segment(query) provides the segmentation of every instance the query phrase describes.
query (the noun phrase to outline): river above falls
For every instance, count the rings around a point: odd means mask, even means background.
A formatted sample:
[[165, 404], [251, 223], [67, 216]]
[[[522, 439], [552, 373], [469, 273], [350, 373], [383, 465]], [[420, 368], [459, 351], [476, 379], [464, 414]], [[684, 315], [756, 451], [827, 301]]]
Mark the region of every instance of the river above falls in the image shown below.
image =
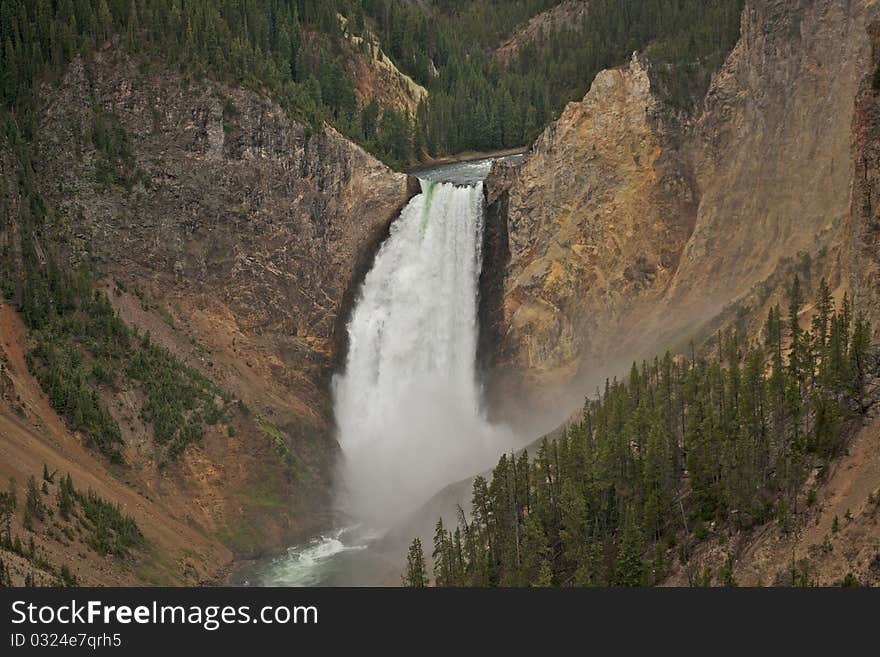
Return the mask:
[[501, 156], [491, 156], [475, 159], [456, 161], [418, 168], [412, 171], [412, 175], [424, 180], [443, 183], [452, 183], [456, 185], [474, 185], [484, 180], [488, 175], [494, 162], [499, 161], [515, 163], [525, 157], [525, 153], [514, 153]]

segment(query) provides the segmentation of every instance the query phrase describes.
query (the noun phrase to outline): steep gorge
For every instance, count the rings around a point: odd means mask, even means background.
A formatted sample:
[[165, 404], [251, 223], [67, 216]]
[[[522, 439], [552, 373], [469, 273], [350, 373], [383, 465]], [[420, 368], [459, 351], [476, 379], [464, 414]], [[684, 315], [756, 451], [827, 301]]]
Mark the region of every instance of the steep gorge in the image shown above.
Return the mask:
[[[522, 421], [540, 416], [539, 435], [569, 416], [577, 423], [584, 395], [591, 395], [607, 377], [622, 375], [632, 363], [664, 352], [717, 357], [721, 332], [732, 328], [760, 345], [769, 308], [785, 301], [794, 275], [798, 276], [806, 299], [813, 299], [823, 277], [838, 305], [847, 293], [873, 327], [874, 352], [880, 331], [880, 243], [878, 239], [878, 81], [880, 8], [876, 2], [751, 0], [743, 10], [740, 40], [711, 82], [706, 98], [689, 114], [668, 103], [664, 71], [637, 52], [628, 64], [599, 74], [583, 101], [569, 104], [558, 121], [546, 129], [522, 164], [496, 166], [486, 183], [488, 202], [485, 259], [500, 266], [485, 273], [481, 288], [485, 340], [480, 348], [491, 383], [494, 417]], [[685, 563], [678, 563], [664, 582], [691, 586], [700, 572], [709, 579], [728, 565], [738, 583], [750, 585], [795, 581], [796, 569], [809, 584], [838, 585], [846, 576], [866, 584], [878, 581], [876, 506], [878, 492], [876, 380], [869, 387], [873, 409], [845, 425], [846, 452], [810, 473], [802, 488], [800, 516], [791, 528], [774, 519], [746, 532], [712, 525], [708, 537]], [[470, 480], [446, 488], [426, 507], [434, 517], [469, 499]], [[798, 316], [801, 328], [808, 328], [818, 310], [809, 301]]]

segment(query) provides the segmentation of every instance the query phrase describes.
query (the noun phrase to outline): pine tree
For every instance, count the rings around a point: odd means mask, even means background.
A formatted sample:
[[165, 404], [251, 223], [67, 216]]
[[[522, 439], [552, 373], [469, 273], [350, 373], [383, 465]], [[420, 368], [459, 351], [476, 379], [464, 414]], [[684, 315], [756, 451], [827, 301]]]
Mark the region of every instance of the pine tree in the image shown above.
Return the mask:
[[434, 549], [432, 554], [435, 584], [437, 586], [454, 586], [453, 566], [452, 540], [445, 529], [443, 523], [442, 518], [439, 518], [435, 528], [434, 543]]
[[409, 547], [406, 570], [403, 579], [404, 586], [415, 588], [423, 588], [428, 586], [428, 578], [423, 551], [420, 539], [415, 538]]
[[33, 475], [27, 480], [26, 499], [26, 511], [30, 513], [35, 519], [43, 521], [45, 514], [45, 510], [36, 481]]
[[7, 542], [11, 541], [11, 522], [17, 506], [16, 492], [16, 488], [14, 479], [10, 479], [7, 491], [0, 493], [0, 531], [5, 530], [5, 539]]
[[520, 585], [525, 587], [536, 586], [548, 586], [548, 576], [552, 580], [552, 572], [548, 573], [548, 567], [550, 563], [551, 550], [540, 522], [535, 516], [531, 515], [526, 518], [524, 526], [523, 551], [523, 557], [520, 572]]
[[587, 524], [588, 520], [586, 502], [584, 498], [577, 489], [574, 481], [566, 479], [562, 487], [561, 505], [562, 509], [562, 521], [560, 535], [568, 572], [573, 574], [586, 565], [587, 557], [585, 549], [588, 545]]
[[61, 480], [56, 496], [60, 515], [63, 520], [68, 520], [73, 512], [75, 492], [73, 486], [72, 479], [69, 472], [66, 477]]
[[855, 322], [848, 356], [851, 385], [851, 395], [860, 413], [864, 414], [867, 410], [864, 394], [865, 387], [868, 375], [867, 353], [870, 342], [870, 326], [860, 312]]
[[820, 357], [823, 357], [828, 343], [829, 324], [833, 310], [833, 300], [825, 278], [823, 277], [820, 282], [815, 305], [817, 313], [814, 319], [813, 328], [815, 344]]
[[634, 519], [629, 519], [626, 524], [620, 541], [617, 558], [615, 564], [613, 585], [622, 587], [629, 586], [634, 587], [643, 585], [644, 571], [644, 565], [642, 559], [642, 538], [640, 529]]
[[729, 555], [719, 575], [722, 585], [729, 588], [738, 586], [737, 582], [734, 576], [734, 563], [733, 556]]
[[792, 376], [795, 380], [800, 381], [801, 374], [804, 367], [804, 363], [802, 335], [802, 331], [799, 324], [799, 318], [800, 310], [803, 305], [803, 297], [799, 277], [795, 275], [793, 282], [789, 291], [789, 306], [788, 329], [791, 342], [789, 360], [789, 364]]
[[377, 132], [379, 109], [378, 104], [374, 98], [361, 109], [361, 127], [364, 137], [368, 142], [376, 138]]

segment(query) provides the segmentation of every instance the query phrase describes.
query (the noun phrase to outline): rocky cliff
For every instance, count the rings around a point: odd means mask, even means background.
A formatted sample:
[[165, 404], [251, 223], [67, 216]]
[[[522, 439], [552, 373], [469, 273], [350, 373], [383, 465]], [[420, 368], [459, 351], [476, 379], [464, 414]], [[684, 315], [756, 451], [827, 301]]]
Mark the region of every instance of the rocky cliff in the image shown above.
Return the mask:
[[855, 281], [870, 281], [870, 220], [853, 226], [861, 260], [850, 271], [849, 226], [854, 150], [853, 119], [871, 113], [865, 104], [874, 100], [864, 81], [874, 69], [868, 29], [878, 12], [875, 2], [835, 0], [753, 0], [744, 7], [740, 40], [712, 81], [704, 102], [686, 117], [667, 106], [653, 68], [637, 55], [625, 66], [598, 74], [584, 101], [571, 104], [537, 141], [531, 155], [513, 171], [497, 167], [487, 182], [490, 221], [505, 222], [507, 241], [488, 247], [511, 251], [508, 266], [490, 286], [503, 291], [496, 295], [495, 397], [575, 403], [558, 390], [590, 391], [596, 375], [621, 370], [628, 362], [670, 347], [682, 347], [724, 319], [752, 322], [778, 294], [787, 270], [800, 269], [810, 281], [826, 275], [839, 292], [848, 286], [848, 271]]
[[503, 302], [503, 338], [498, 352], [502, 371], [521, 378], [527, 387], [555, 392], [576, 377], [590, 349], [607, 350], [615, 330], [609, 330], [632, 305], [656, 302], [673, 275], [682, 248], [692, 226], [695, 202], [686, 165], [672, 148], [657, 114], [661, 108], [652, 93], [648, 71], [637, 56], [627, 66], [599, 73], [584, 101], [569, 104], [558, 121], [544, 132], [525, 161], [502, 180], [497, 172], [487, 183], [491, 226], [496, 198], [504, 195], [507, 205], [506, 220], [510, 261], [506, 273]]
[[874, 3], [825, 1], [749, 2], [742, 15], [741, 39], [714, 80], [689, 145], [700, 196], [697, 220], [668, 297], [675, 302], [717, 305], [739, 297], [747, 288], [769, 276], [780, 260], [802, 251], [814, 254], [841, 241], [850, 206], [852, 123], [856, 93], [862, 80], [872, 69], [867, 27]]
[[[127, 58], [111, 47], [88, 61], [75, 60], [61, 80], [44, 86], [36, 136], [35, 181], [50, 209], [51, 235], [74, 264], [90, 262], [121, 318], [242, 403], [228, 426], [210, 426], [201, 442], [186, 449], [175, 462], [165, 466], [141, 412], [144, 401], [138, 387], [123, 380], [100, 394], [122, 431], [126, 466], [122, 475], [132, 488], [159, 505], [170, 521], [188, 524], [229, 561], [220, 542], [242, 557], [277, 547], [327, 521], [331, 471], [338, 448], [332, 430], [330, 376], [345, 349], [345, 320], [359, 281], [395, 215], [417, 189], [414, 180], [394, 172], [330, 128], [316, 130], [292, 120], [282, 108], [257, 93], [184, 76]], [[44, 409], [37, 401], [19, 417], [37, 436]], [[43, 438], [51, 443], [78, 437], [55, 432]], [[14, 223], [2, 241], [16, 250]], [[200, 577], [209, 577], [222, 563], [206, 563]], [[6, 473], [23, 479], [25, 470]]]
[[872, 45], [872, 55], [875, 66], [873, 77], [862, 80], [858, 93], [853, 120], [854, 154], [852, 173], [852, 199], [849, 242], [851, 260], [850, 279], [854, 301], [857, 306], [866, 309], [873, 328], [873, 339], [880, 342], [880, 77], [876, 71], [880, 71], [880, 25], [875, 22], [869, 28]]
[[[331, 369], [336, 322], [358, 261], [380, 237], [413, 190], [406, 175], [393, 172], [330, 128], [315, 134], [288, 118], [280, 107], [251, 92], [161, 75], [140, 74], [134, 62], [98, 60], [94, 66], [73, 65], [46, 109], [40, 132], [42, 151], [47, 154], [42, 175], [56, 183], [58, 209], [75, 245], [102, 261], [107, 275], [141, 287], [145, 294], [166, 305], [172, 316], [179, 305], [182, 321], [221, 331], [209, 341], [211, 349], [226, 347], [232, 353], [247, 351], [244, 343], [255, 342], [253, 351], [263, 352], [269, 380], [293, 390], [302, 414], [316, 421], [325, 416], [323, 385]], [[138, 178], [130, 189], [91, 184], [97, 156], [85, 149], [81, 157], [64, 146], [93, 125], [96, 110], [116, 117], [132, 144]]]

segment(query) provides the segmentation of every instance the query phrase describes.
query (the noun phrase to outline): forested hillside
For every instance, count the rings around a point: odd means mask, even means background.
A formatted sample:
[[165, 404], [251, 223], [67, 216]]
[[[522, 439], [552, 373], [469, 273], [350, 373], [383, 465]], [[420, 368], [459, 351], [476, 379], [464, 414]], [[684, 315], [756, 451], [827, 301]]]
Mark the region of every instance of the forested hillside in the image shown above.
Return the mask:
[[[351, 82], [342, 71], [338, 44], [336, 40], [318, 41], [310, 47], [303, 46], [304, 34], [316, 32], [335, 35], [339, 29], [336, 3], [316, 0], [178, 2], [174, 0], [150, 0], [141, 3], [128, 0], [75, 0], [31, 2], [12, 0], [0, 8], [0, 82], [4, 104], [14, 106], [33, 101], [34, 83], [59, 77], [72, 59], [112, 44], [132, 54], [141, 54], [181, 68], [196, 77], [207, 76], [269, 92], [297, 118], [308, 121], [328, 120], [350, 130], [357, 121]], [[338, 8], [351, 13], [351, 4], [343, 0]]]
[[737, 41], [743, 0], [714, 0], [710, 2], [667, 0], [587, 0], [588, 10], [564, 29], [524, 45], [510, 62], [500, 61], [493, 52], [507, 36], [531, 16], [560, 3], [552, 0], [515, 0], [508, 2], [450, 0], [431, 2], [434, 12], [429, 23], [419, 3], [407, 3], [396, 0], [366, 0], [363, 5], [374, 18], [392, 57], [429, 89], [429, 102], [416, 119], [414, 147], [423, 147], [432, 155], [526, 145], [556, 116], [568, 101], [581, 98], [599, 70], [624, 63], [632, 52], [645, 48], [664, 73], [672, 102], [686, 108], [706, 90], [709, 77]]
[[[526, 453], [502, 456], [490, 478], [476, 477], [470, 516], [461, 512], [458, 527], [448, 528], [438, 521], [432, 551], [434, 582], [439, 586], [636, 586], [662, 583], [674, 562], [685, 564], [710, 527], [715, 533], [745, 531], [772, 521], [791, 532], [798, 514], [816, 502], [815, 488], [804, 489], [809, 473], [818, 472], [817, 486], [830, 462], [845, 451], [847, 438], [874, 400], [865, 395], [869, 386], [876, 393], [877, 362], [871, 351], [869, 326], [845, 296], [837, 309], [823, 279], [808, 331], [800, 325], [805, 304], [797, 277], [790, 286], [788, 308], [773, 307], [760, 336], [745, 336], [732, 331], [720, 336], [706, 356], [674, 357], [670, 354], [633, 368], [626, 379], [607, 382], [600, 396], [586, 401], [581, 421], [570, 426], [558, 440], [544, 440], [533, 459]], [[419, 542], [412, 543], [404, 582], [417, 586], [427, 583], [427, 571]], [[732, 552], [723, 571], [700, 573], [694, 583], [734, 585]], [[803, 565], [781, 574], [777, 583], [806, 583]]]
[[[742, 0], [687, 1], [667, 0], [592, 0], [586, 13], [561, 31], [524, 44], [512, 61], [499, 61], [493, 50], [529, 18], [560, 3], [556, 0], [514, 0], [509, 2], [448, 0], [422, 3], [389, 0], [228, 0], [179, 3], [173, 0], [64, 0], [60, 2], [9, 0], [0, 9], [0, 92], [5, 106], [27, 107], [35, 83], [59, 76], [72, 59], [113, 43], [129, 53], [165, 61], [197, 78], [207, 76], [269, 93], [296, 118], [314, 125], [325, 120], [396, 167], [425, 156], [526, 145], [555, 117], [567, 101], [582, 97], [598, 70], [624, 62], [632, 51], [646, 48], [667, 76], [673, 102], [686, 106], [705, 89], [706, 80], [736, 41]], [[428, 89], [428, 98], [412, 116], [396, 108], [358, 102], [345, 60], [353, 56], [341, 31], [371, 38], [360, 41], [363, 56], [377, 56], [367, 46], [376, 36], [380, 47], [400, 68]], [[19, 121], [27, 120], [28, 112], [18, 112]]]

